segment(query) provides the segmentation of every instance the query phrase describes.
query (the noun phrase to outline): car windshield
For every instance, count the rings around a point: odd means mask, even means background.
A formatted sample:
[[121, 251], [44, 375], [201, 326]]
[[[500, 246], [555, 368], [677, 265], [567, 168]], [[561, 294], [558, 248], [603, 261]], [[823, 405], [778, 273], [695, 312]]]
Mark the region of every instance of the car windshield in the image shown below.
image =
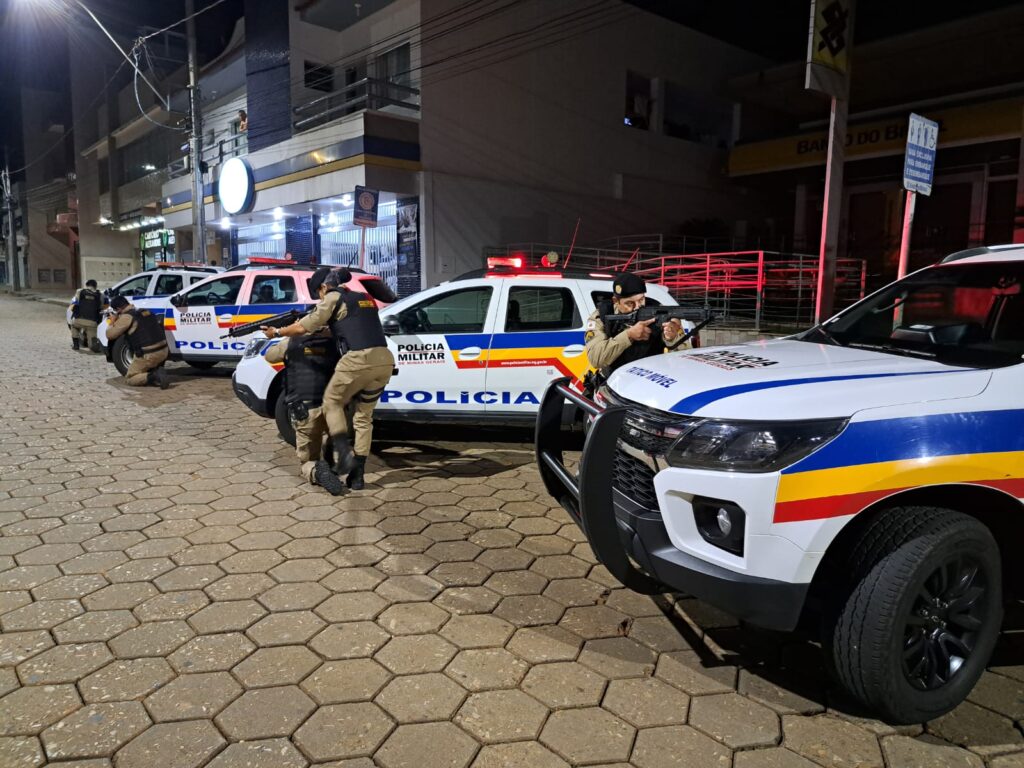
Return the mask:
[[798, 336], [801, 341], [829, 344], [933, 360], [950, 365], [987, 368], [1014, 365], [1024, 358], [1024, 261], [953, 263], [936, 266], [911, 275], [866, 299], [829, 321]]

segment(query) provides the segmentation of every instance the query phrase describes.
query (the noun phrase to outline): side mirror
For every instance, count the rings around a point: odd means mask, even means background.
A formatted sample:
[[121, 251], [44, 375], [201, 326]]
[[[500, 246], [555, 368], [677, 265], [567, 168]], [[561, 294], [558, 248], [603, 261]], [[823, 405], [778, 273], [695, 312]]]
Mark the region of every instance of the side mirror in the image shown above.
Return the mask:
[[386, 335], [395, 335], [401, 333], [401, 327], [397, 317], [391, 316], [392, 317], [387, 317], [382, 320], [382, 326], [383, 330]]
[[178, 294], [171, 296], [169, 300], [172, 305], [176, 307], [181, 307], [186, 306], [186, 302], [183, 296]]

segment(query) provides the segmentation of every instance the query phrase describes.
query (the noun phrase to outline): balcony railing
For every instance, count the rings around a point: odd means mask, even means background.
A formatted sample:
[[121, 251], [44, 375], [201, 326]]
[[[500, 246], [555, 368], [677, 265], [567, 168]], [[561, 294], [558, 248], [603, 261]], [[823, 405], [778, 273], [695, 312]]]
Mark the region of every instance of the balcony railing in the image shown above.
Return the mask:
[[365, 78], [293, 108], [296, 119], [293, 125], [297, 131], [303, 131], [320, 126], [339, 118], [365, 109], [376, 110], [389, 106], [397, 107], [419, 112], [420, 108], [419, 102], [420, 92], [417, 88], [374, 78]]
[[[204, 140], [202, 158], [208, 165], [212, 166], [221, 164], [230, 158], [247, 154], [247, 135], [243, 133], [234, 133], [230, 128], [215, 134], [212, 141]], [[185, 155], [173, 161], [167, 166], [168, 177], [172, 179], [181, 177], [190, 173], [190, 160], [189, 155]]]

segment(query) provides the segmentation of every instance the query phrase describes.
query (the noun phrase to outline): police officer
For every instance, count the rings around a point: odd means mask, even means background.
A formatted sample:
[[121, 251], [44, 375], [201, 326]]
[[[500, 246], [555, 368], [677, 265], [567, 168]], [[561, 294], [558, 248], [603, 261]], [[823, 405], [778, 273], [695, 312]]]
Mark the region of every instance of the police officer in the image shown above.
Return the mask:
[[[367, 294], [349, 289], [344, 285], [352, 279], [349, 270], [342, 268], [331, 271], [317, 287], [315, 274], [310, 283], [311, 289], [318, 289], [322, 300], [312, 312], [284, 329], [263, 328], [268, 337], [283, 336], [293, 337], [329, 328], [342, 356], [324, 395], [323, 405], [335, 455], [335, 473], [347, 475], [347, 485], [355, 491], [364, 488], [365, 462], [370, 450], [372, 435], [372, 413], [394, 370], [394, 357], [388, 348], [375, 301]], [[354, 453], [349, 441], [346, 409], [352, 402], [353, 408]], [[397, 299], [380, 281], [373, 281], [374, 285], [380, 284], [378, 299], [388, 303]]]
[[134, 355], [134, 359], [125, 375], [126, 382], [131, 386], [155, 385], [165, 390], [169, 386], [163, 365], [168, 356], [168, 348], [164, 332], [162, 319], [154, 315], [147, 309], [134, 308], [124, 296], [116, 296], [110, 302], [113, 321], [107, 331], [107, 337], [109, 344], [124, 334]]
[[85, 287], [78, 290], [71, 303], [72, 321], [72, 349], [79, 350], [82, 346], [94, 352], [102, 351], [95, 333], [105, 304], [103, 296], [98, 290], [96, 281], [91, 279], [86, 282]]
[[628, 314], [644, 306], [646, 301], [646, 285], [642, 278], [634, 274], [627, 273], [616, 277], [613, 283], [613, 294], [610, 301], [601, 302], [589, 318], [585, 338], [585, 348], [589, 363], [599, 371], [604, 378], [621, 366], [639, 359], [674, 349], [684, 337], [680, 320], [672, 319], [656, 327], [654, 318], [627, 326], [620, 322], [607, 323], [602, 317], [614, 314]]
[[322, 457], [323, 443], [328, 434], [326, 417], [322, 406], [324, 393], [339, 359], [336, 342], [329, 333], [301, 335], [290, 339], [286, 337], [271, 345], [265, 356], [268, 364], [285, 363], [284, 395], [288, 408], [289, 419], [294, 427], [296, 453], [301, 465], [300, 473], [312, 484], [322, 486], [333, 495], [340, 495], [343, 490], [341, 481]]

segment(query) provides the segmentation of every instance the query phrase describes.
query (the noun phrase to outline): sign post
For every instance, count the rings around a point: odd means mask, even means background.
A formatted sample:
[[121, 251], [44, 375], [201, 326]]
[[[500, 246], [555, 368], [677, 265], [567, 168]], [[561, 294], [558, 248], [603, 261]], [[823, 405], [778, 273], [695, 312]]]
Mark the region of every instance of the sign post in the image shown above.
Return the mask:
[[852, 40], [854, 0], [811, 0], [811, 11], [805, 88], [823, 93], [831, 97], [830, 122], [822, 223], [816, 303], [816, 322], [822, 322], [832, 314], [834, 292], [840, 211], [842, 202], [843, 170], [845, 155], [849, 85], [849, 59]]
[[905, 159], [903, 185], [906, 190], [903, 222], [897, 279], [901, 279], [907, 275], [912, 227], [917, 194], [931, 195], [939, 129], [938, 123], [911, 112], [909, 121]]
[[360, 186], [355, 187], [355, 207], [353, 213], [353, 224], [361, 228], [360, 233], [359, 265], [360, 269], [366, 270], [365, 245], [366, 227], [376, 228], [378, 217], [379, 191], [370, 189]]

